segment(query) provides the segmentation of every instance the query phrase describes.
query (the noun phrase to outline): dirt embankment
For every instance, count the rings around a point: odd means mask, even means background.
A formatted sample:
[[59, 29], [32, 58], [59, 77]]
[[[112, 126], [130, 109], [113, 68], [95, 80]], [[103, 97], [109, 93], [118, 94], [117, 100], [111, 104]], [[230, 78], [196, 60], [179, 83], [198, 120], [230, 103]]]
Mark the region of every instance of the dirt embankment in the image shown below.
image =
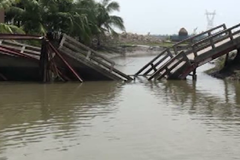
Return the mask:
[[214, 77], [221, 79], [238, 80], [240, 80], [240, 62], [238, 58], [236, 58], [236, 52], [230, 54], [229, 59], [226, 63], [225, 61], [225, 57], [222, 57], [215, 61], [215, 67], [205, 72], [208, 74]]
[[218, 69], [214, 68], [207, 71], [207, 75], [208, 74], [214, 77], [221, 79], [237, 80], [240, 80], [240, 64], [233, 64], [229, 65], [225, 67], [222, 69]]

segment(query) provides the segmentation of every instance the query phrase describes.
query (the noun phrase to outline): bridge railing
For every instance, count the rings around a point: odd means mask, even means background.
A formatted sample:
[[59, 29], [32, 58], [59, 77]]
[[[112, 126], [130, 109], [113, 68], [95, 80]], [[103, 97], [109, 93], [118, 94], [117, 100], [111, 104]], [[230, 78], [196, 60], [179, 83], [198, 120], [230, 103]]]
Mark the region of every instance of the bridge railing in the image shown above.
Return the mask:
[[[156, 71], [158, 66], [168, 58], [170, 57], [174, 57], [173, 56], [169, 48], [166, 49], [159, 54], [152, 60], [140, 69], [135, 75], [135, 77], [140, 76], [138, 75], [144, 76], [148, 75], [151, 71]], [[145, 71], [144, 73], [142, 72]]]
[[[226, 27], [225, 24], [223, 24], [200, 34], [195, 36], [188, 39], [186, 39], [186, 41], [190, 41], [192, 43], [188, 43], [191, 45], [188, 45], [187, 50], [181, 50], [181, 52], [177, 53], [174, 57], [170, 59], [163, 65], [156, 69], [154, 73], [150, 75], [149, 80], [152, 80], [153, 78], [158, 79], [167, 74], [171, 74], [169, 73], [175, 69], [178, 65], [182, 65], [186, 63], [189, 65], [192, 63], [188, 57], [187, 58], [187, 53], [192, 53], [193, 48], [192, 47], [194, 43], [195, 45], [198, 41], [194, 42], [196, 41], [193, 40], [204, 35], [206, 35], [203, 39], [208, 39], [208, 38], [223, 32], [224, 31]], [[178, 45], [184, 42], [179, 42], [177, 45]], [[201, 43], [204, 44], [207, 43], [205, 42]], [[174, 63], [173, 64], [173, 65], [170, 64]], [[199, 41], [201, 41], [200, 39]]]
[[195, 43], [192, 46], [192, 51], [194, 54], [194, 59], [195, 59], [199, 56], [198, 52], [206, 48], [211, 47], [210, 49], [215, 49], [217, 44], [224, 43], [231, 41], [237, 37], [239, 37], [240, 29], [240, 24], [239, 24], [232, 27], [220, 32], [213, 35]]
[[[200, 40], [206, 38], [204, 37], [209, 37], [212, 35], [222, 31], [226, 29], [226, 25], [224, 24], [223, 24], [206, 31], [199, 34], [188, 38], [184, 40], [173, 45], [173, 46], [166, 49], [165, 49], [153, 59], [139, 70], [135, 75], [135, 77], [140, 76], [138, 75], [146, 76], [153, 73], [157, 70], [158, 70], [159, 66], [161, 67], [166, 60], [170, 58], [172, 58], [180, 52], [178, 51], [187, 50], [192, 49], [192, 46], [195, 42], [200, 41]], [[185, 47], [182, 47], [182, 45], [185, 45]], [[179, 50], [178, 49], [178, 48], [182, 48]]]
[[211, 36], [212, 35], [220, 32], [226, 29], [226, 25], [225, 24], [221, 24], [221, 25], [215, 27], [209, 30], [203, 32], [194, 36], [192, 36], [184, 40], [179, 42], [172, 46], [173, 49], [175, 54], [178, 54], [178, 47], [182, 45], [186, 44], [185, 47], [184, 47], [179, 51], [186, 49], [190, 47], [196, 42], [201, 41], [201, 40]]
[[182, 66], [186, 64], [190, 65], [190, 62], [184, 51], [182, 51], [179, 53], [171, 59], [169, 60], [163, 65], [157, 69], [154, 73], [149, 76], [151, 77], [148, 77], [148, 80], [152, 80], [153, 78], [158, 79], [160, 79], [166, 75], [170, 76], [172, 74], [171, 72], [175, 69], [179, 67], [177, 66]]
[[[202, 39], [196, 42], [195, 41], [186, 53], [186, 51], [182, 51], [168, 61], [163, 65], [158, 68], [154, 73], [150, 75], [149, 80], [154, 79], [152, 78], [159, 79], [166, 75], [170, 76], [174, 75], [176, 71], [186, 64], [190, 66], [191, 65], [195, 63], [195, 62], [201, 62], [204, 58], [200, 55], [205, 53], [209, 50], [210, 50], [214, 49], [223, 44], [230, 43], [234, 43], [234, 39], [240, 37], [240, 24], [239, 24], [230, 28], [219, 31], [212, 33], [207, 31], [209, 36]], [[188, 55], [192, 54], [194, 58], [192, 60]], [[198, 57], [197, 61], [196, 60]]]
[[43, 36], [33, 35], [19, 34], [7, 34], [1, 33], [0, 35], [0, 39], [3, 40], [41, 40], [45, 38]]
[[36, 58], [40, 58], [41, 47], [37, 47], [14, 41], [6, 40], [0, 40], [0, 46], [2, 47], [16, 51], [22, 54], [23, 54], [35, 57]]
[[127, 80], [131, 80], [133, 79], [129, 76], [121, 72], [114, 67], [115, 66], [115, 62], [103, 56], [97, 52], [90, 48], [82, 44], [73, 38], [64, 34], [60, 43], [59, 48], [59, 49], [64, 51], [66, 53], [70, 54], [76, 58], [78, 59], [79, 58], [90, 63], [96, 64], [98, 66], [108, 71], [112, 74], [122, 77]]
[[77, 51], [81, 51], [79, 52], [88, 59], [92, 59], [95, 60], [96, 58], [101, 59], [101, 62], [106, 63], [109, 65], [111, 65], [113, 67], [115, 64], [115, 62], [101, 55], [95, 51], [88, 47], [84, 45], [77, 41], [73, 38], [64, 34], [60, 43], [59, 47], [60, 49], [63, 45], [67, 45], [70, 48]]

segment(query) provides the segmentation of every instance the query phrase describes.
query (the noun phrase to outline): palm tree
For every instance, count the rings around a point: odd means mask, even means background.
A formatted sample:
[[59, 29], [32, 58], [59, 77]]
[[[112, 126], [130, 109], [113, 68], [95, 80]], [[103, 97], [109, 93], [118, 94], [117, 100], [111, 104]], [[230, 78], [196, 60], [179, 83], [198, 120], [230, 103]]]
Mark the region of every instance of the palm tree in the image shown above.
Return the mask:
[[75, 21], [74, 29], [72, 33], [72, 34], [79, 37], [79, 41], [89, 44], [91, 41], [95, 33], [98, 33], [99, 31], [96, 21], [95, 13], [96, 3], [94, 0], [77, 0], [74, 6], [75, 6], [74, 9], [75, 15], [74, 13]]
[[[20, 28], [14, 25], [10, 25], [2, 23], [0, 23], [0, 33], [20, 33], [24, 34], [25, 32]], [[18, 0], [0, 0], [0, 7], [3, 11], [3, 15], [4, 14], [4, 10], [8, 9], [12, 5], [18, 2]]]
[[121, 30], [125, 30], [122, 18], [114, 15], [111, 15], [113, 11], [119, 11], [120, 8], [118, 3], [114, 1], [108, 0], [103, 0], [99, 3], [94, 0], [9, 0], [11, 1], [4, 0], [0, 0], [0, 5], [6, 6], [6, 23], [11, 25], [15, 25], [23, 29], [26, 33], [35, 34], [45, 34], [48, 30], [55, 31], [59, 31], [70, 35], [77, 38], [84, 43], [89, 44], [93, 38], [93, 37], [97, 37], [100, 46], [100, 36], [105, 34], [106, 32], [116, 36], [117, 32], [113, 28], [118, 28]]
[[74, 24], [73, 19], [74, 17], [72, 12], [73, 8], [73, 0], [42, 0], [42, 7], [43, 13], [42, 18], [45, 25], [45, 28], [48, 30], [61, 31], [66, 33], [70, 33], [72, 29]]
[[5, 9], [9, 7], [14, 3], [18, 1], [16, 0], [0, 0], [0, 7], [1, 9]]
[[42, 8], [41, 3], [37, 0], [19, 0], [18, 2], [14, 4], [6, 10], [6, 23], [15, 25], [19, 27], [23, 28], [24, 31], [29, 34], [34, 34], [36, 33], [41, 34], [45, 33], [45, 30], [42, 21]]
[[23, 28], [27, 33], [32, 33], [45, 34], [48, 30], [55, 31], [60, 31], [69, 34], [73, 33], [73, 28], [80, 27], [76, 21], [83, 20], [82, 15], [79, 15], [74, 9], [74, 5], [73, 0], [19, 0], [19, 4], [13, 5], [7, 10], [6, 15], [6, 21], [11, 24], [14, 24], [18, 26]]
[[121, 10], [120, 9], [120, 5], [117, 2], [109, 0], [102, 0], [101, 2], [97, 4], [96, 10], [96, 14], [97, 24], [101, 32], [99, 33], [98, 34], [98, 45], [100, 45], [100, 34], [105, 34], [103, 33], [107, 32], [113, 35], [117, 35], [117, 33], [114, 29], [114, 27], [115, 27], [123, 31], [125, 30], [124, 22], [122, 18], [118, 16], [112, 15], [111, 14], [112, 12]]

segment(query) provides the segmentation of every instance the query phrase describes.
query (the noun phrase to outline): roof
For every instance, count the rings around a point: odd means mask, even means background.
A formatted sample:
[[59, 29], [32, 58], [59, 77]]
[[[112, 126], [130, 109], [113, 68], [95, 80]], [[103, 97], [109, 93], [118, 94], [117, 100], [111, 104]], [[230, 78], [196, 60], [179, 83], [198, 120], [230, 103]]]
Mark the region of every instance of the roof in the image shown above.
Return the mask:
[[186, 29], [185, 28], [181, 28], [179, 31], [179, 35], [188, 35], [188, 33]]

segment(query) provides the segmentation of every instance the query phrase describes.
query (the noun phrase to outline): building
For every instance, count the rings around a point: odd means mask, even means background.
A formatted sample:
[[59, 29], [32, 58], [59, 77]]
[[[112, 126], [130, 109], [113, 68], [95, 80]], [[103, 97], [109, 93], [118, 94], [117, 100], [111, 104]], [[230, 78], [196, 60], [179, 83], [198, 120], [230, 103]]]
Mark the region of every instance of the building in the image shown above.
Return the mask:
[[178, 35], [176, 35], [170, 36], [170, 40], [176, 42], [178, 42], [188, 38], [189, 36], [187, 30], [185, 28], [181, 28], [178, 33]]

